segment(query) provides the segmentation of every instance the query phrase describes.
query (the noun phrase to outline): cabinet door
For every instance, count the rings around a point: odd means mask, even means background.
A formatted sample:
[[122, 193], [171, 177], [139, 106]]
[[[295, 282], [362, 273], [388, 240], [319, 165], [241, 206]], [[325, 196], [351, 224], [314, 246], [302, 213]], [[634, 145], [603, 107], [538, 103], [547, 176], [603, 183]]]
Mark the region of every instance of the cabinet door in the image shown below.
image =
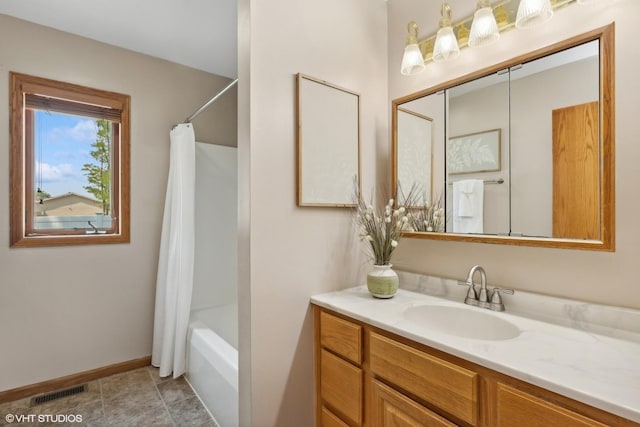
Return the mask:
[[321, 397], [328, 406], [334, 409], [353, 423], [360, 426], [362, 422], [363, 380], [363, 374], [361, 369], [323, 349], [321, 352], [321, 366], [320, 383]]
[[376, 380], [372, 380], [372, 386], [371, 419], [373, 427], [454, 427], [456, 425], [382, 383]]
[[498, 427], [605, 427], [605, 425], [552, 403], [506, 385], [499, 382], [497, 390], [497, 423]]

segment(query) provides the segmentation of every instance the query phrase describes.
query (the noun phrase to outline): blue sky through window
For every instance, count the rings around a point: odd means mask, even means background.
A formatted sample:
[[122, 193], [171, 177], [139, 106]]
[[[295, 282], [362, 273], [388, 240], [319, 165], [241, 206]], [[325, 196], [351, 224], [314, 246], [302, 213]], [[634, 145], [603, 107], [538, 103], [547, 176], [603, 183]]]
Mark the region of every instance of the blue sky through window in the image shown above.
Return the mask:
[[96, 161], [90, 156], [91, 144], [95, 142], [97, 130], [95, 120], [90, 118], [43, 111], [36, 111], [35, 136], [34, 169], [36, 190], [39, 186], [43, 191], [55, 196], [72, 192], [93, 198], [83, 187], [88, 184], [85, 174], [82, 170], [84, 163], [92, 163]]

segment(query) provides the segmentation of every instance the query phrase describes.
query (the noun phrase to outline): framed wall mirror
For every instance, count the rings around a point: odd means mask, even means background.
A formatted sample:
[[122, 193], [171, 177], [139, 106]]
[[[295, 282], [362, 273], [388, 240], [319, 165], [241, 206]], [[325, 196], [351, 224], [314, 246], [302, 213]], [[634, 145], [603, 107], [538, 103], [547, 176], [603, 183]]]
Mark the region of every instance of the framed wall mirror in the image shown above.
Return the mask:
[[[445, 219], [443, 232], [408, 232], [408, 236], [433, 239], [595, 250], [614, 251], [614, 50], [613, 41], [614, 23], [610, 25], [425, 90], [394, 100], [392, 104], [392, 185], [399, 193], [416, 181], [434, 204], [440, 197]], [[416, 165], [416, 157], [408, 161], [400, 154], [405, 146], [420, 144], [402, 122], [407, 111], [433, 118], [431, 124], [433, 155], [432, 165]], [[424, 172], [432, 170], [431, 180], [425, 184]]]
[[360, 176], [359, 153], [360, 141], [359, 94], [303, 74], [297, 74], [297, 141], [298, 173], [297, 206], [338, 207], [348, 207], [355, 206], [355, 195], [360, 193]]

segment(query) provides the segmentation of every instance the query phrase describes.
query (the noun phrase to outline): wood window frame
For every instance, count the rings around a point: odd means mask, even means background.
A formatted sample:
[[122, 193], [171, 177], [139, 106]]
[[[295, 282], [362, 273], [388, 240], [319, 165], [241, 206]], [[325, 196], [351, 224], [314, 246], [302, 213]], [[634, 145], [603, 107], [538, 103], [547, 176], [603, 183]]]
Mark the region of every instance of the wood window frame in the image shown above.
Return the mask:
[[[122, 94], [27, 75], [14, 72], [10, 73], [10, 247], [66, 246], [77, 245], [123, 243], [130, 243], [130, 96]], [[113, 222], [111, 229], [106, 230], [106, 234], [86, 234], [81, 231], [60, 229], [35, 232], [33, 224], [33, 203], [26, 202], [35, 200], [32, 169], [34, 146], [33, 124], [34, 112], [26, 108], [26, 94], [32, 94], [59, 100], [66, 100], [71, 107], [75, 104], [79, 105], [100, 106], [121, 112], [119, 121], [110, 119], [115, 127], [112, 154], [112, 196], [111, 205]]]

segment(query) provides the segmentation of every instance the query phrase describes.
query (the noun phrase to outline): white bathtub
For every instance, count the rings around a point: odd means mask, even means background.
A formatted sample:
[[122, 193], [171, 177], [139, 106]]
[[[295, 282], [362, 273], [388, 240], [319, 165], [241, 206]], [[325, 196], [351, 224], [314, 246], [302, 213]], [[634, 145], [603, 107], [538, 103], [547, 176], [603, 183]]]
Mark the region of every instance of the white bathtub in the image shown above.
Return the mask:
[[238, 427], [238, 363], [237, 340], [237, 308], [236, 304], [212, 307], [192, 312], [189, 330], [189, 338], [187, 356], [187, 379], [198, 396], [221, 427]]

